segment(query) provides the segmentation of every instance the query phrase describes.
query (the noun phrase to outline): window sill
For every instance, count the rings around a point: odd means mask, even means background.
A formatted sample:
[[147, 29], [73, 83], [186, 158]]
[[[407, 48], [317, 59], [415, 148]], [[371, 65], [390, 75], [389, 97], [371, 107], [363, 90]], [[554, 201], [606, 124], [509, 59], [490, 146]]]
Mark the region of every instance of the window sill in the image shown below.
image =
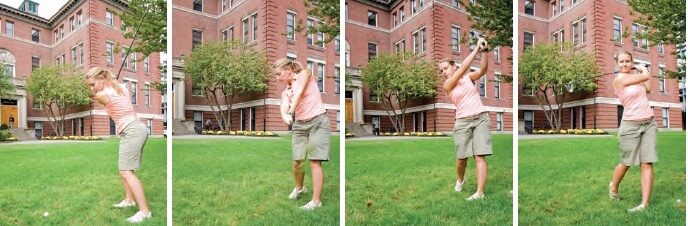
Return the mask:
[[633, 47], [634, 50], [637, 51], [645, 53], [649, 53], [650, 51], [647, 49], [645, 49], [637, 47]]
[[308, 45], [308, 49], [311, 49], [323, 52], [326, 50], [324, 47], [322, 47], [314, 45]]

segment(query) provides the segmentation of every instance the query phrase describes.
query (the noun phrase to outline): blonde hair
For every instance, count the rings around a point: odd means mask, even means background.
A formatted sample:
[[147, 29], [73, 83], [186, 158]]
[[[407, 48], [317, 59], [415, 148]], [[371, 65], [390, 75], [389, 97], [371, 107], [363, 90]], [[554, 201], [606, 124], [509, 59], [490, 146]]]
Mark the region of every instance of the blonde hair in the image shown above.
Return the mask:
[[123, 95], [123, 92], [121, 87], [110, 71], [99, 67], [92, 67], [86, 74], [84, 79], [88, 79], [93, 78], [95, 79], [102, 78], [105, 80], [106, 84], [114, 89], [115, 89], [118, 94]]
[[293, 72], [294, 73], [299, 73], [304, 70], [306, 71], [308, 76], [312, 78], [312, 72], [308, 69], [303, 67], [303, 65], [298, 62], [293, 61], [287, 58], [281, 58], [276, 61], [272, 66], [273, 70], [278, 68], [284, 70], [289, 70]]
[[618, 56], [621, 55], [626, 55], [630, 56], [631, 60], [632, 63], [633, 61], [633, 55], [629, 52], [625, 50], [620, 50], [622, 51], [617, 52], [614, 57], [614, 59], [617, 63], [618, 61]]
[[456, 65], [454, 60], [453, 60], [449, 58], [445, 58], [441, 60], [437, 63], [440, 64], [446, 62], [450, 64], [451, 66], [455, 66]]

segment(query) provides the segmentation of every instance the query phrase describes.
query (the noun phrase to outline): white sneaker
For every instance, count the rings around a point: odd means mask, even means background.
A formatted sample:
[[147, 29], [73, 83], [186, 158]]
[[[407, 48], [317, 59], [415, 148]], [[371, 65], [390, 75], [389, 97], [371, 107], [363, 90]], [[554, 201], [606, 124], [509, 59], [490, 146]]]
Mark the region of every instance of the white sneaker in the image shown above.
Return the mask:
[[614, 200], [618, 201], [620, 200], [620, 196], [617, 191], [617, 194], [613, 194], [612, 191], [611, 187], [613, 182], [610, 182], [609, 187], [609, 197]]
[[113, 206], [113, 207], [118, 208], [124, 208], [136, 206], [136, 203], [135, 202], [129, 203], [125, 201], [127, 200], [125, 200], [121, 201], [121, 202], [114, 205]]
[[458, 180], [456, 181], [455, 190], [457, 192], [461, 192], [463, 188], [463, 186], [466, 180], [465, 175], [464, 178], [462, 181], [462, 183], [459, 183]]
[[147, 218], [151, 218], [152, 216], [152, 212], [151, 212], [147, 215], [144, 214], [140, 211], [135, 214], [135, 215], [131, 217], [126, 219], [127, 222], [134, 223], [139, 223], [143, 221], [143, 220]]
[[479, 195], [476, 193], [471, 196], [467, 198], [466, 197], [466, 201], [471, 201], [478, 200], [484, 198], [484, 194], [480, 195]]
[[641, 204], [641, 205], [638, 206], [630, 209], [629, 208], [628, 212], [640, 212], [645, 210], [646, 208], [646, 206], [645, 206]]
[[314, 210], [316, 208], [322, 207], [322, 202], [318, 203], [317, 205], [312, 202], [314, 201], [311, 201], [309, 202], [305, 205], [300, 207], [300, 209], [305, 210]]
[[301, 193], [302, 194], [306, 193], [307, 189], [306, 191], [306, 186], [303, 186], [301, 190], [300, 191], [296, 190], [296, 188], [295, 187], [291, 193], [290, 192], [289, 199], [295, 199], [299, 197]]

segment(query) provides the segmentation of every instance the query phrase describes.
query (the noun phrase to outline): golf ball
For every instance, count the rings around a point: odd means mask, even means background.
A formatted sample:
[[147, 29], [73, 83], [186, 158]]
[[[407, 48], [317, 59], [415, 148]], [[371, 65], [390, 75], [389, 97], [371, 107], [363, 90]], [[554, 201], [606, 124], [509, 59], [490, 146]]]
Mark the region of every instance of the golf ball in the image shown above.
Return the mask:
[[49, 214], [50, 213], [46, 212], [42, 215], [45, 217], [49, 216]]

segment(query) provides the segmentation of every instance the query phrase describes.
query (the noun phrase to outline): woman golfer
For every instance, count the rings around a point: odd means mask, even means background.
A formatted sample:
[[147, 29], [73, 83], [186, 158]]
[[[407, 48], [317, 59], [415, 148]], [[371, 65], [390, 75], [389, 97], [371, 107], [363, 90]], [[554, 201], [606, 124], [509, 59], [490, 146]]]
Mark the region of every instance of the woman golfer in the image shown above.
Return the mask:
[[119, 158], [118, 163], [119, 171], [124, 187], [126, 198], [121, 202], [113, 206], [117, 208], [135, 207], [137, 202], [139, 205], [139, 211], [133, 216], [127, 219], [128, 222], [138, 223], [152, 216], [147, 204], [142, 184], [139, 179], [134, 173], [134, 170], [140, 169], [142, 152], [144, 146], [147, 139], [147, 127], [139, 119], [134, 112], [129, 91], [115, 80], [111, 72], [98, 67], [94, 67], [87, 72], [85, 79], [91, 90], [95, 93], [93, 98], [106, 107], [105, 110], [115, 123], [117, 131], [121, 138], [119, 148]]
[[476, 162], [477, 188], [476, 193], [466, 199], [468, 201], [482, 199], [484, 196], [483, 190], [487, 175], [488, 170], [485, 156], [492, 155], [491, 138], [491, 124], [488, 114], [482, 104], [477, 90], [474, 85], [473, 81], [480, 79], [486, 72], [487, 68], [487, 51], [482, 51], [480, 63], [480, 67], [477, 71], [469, 72], [469, 68], [476, 55], [482, 50], [487, 50], [487, 42], [481, 38], [478, 42], [479, 47], [474, 49], [458, 68], [452, 59], [444, 59], [438, 64], [443, 75], [448, 77], [443, 86], [445, 92], [455, 105], [456, 109], [454, 129], [454, 141], [457, 158], [456, 163], [457, 174], [458, 178], [455, 187], [455, 191], [461, 192], [466, 179], [464, 176], [468, 157], [473, 156]]
[[292, 126], [292, 150], [293, 172], [296, 185], [288, 199], [295, 199], [308, 190], [303, 184], [305, 172], [300, 167], [303, 160], [308, 158], [312, 175], [313, 191], [312, 200], [300, 208], [306, 210], [311, 210], [322, 206], [320, 196], [322, 191], [324, 176], [321, 161], [329, 161], [330, 139], [331, 132], [329, 119], [326, 113], [316, 81], [309, 70], [303, 68], [300, 63], [284, 58], [276, 61], [273, 66], [274, 74], [280, 82], [287, 84], [287, 88], [283, 91], [280, 112], [285, 123]]
[[[649, 198], [651, 193], [653, 180], [653, 173], [652, 164], [658, 160], [656, 148], [657, 140], [657, 126], [654, 118], [654, 114], [649, 104], [646, 94], [651, 91], [649, 81], [650, 75], [645, 65], [634, 65], [632, 54], [622, 50], [615, 58], [619, 71], [617, 78], [614, 80], [613, 85], [615, 92], [618, 96], [624, 108], [622, 119], [618, 133], [618, 141], [620, 153], [620, 162], [616, 167], [614, 171], [612, 180], [609, 186], [609, 195], [611, 199], [619, 200], [620, 196], [618, 192], [619, 185], [630, 166], [640, 165], [641, 173], [641, 179], [642, 201], [640, 205], [627, 211], [632, 212], [643, 211], [649, 204]], [[638, 74], [632, 74], [631, 69], [637, 70]]]

